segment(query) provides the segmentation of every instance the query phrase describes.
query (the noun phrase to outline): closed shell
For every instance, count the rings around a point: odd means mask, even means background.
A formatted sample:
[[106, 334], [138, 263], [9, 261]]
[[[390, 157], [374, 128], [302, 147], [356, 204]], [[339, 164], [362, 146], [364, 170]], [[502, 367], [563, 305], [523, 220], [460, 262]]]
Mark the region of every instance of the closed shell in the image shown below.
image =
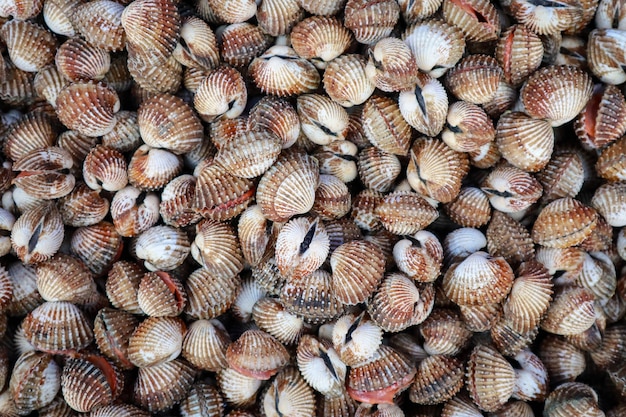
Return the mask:
[[325, 92], [336, 102], [345, 107], [350, 107], [362, 104], [371, 96], [376, 87], [374, 83], [368, 77], [365, 70], [367, 62], [365, 58], [359, 55], [353, 54], [343, 54], [329, 63], [324, 72], [323, 83]]
[[60, 388], [61, 370], [59, 366], [55, 361], [52, 355], [35, 351], [23, 353], [18, 359], [13, 368], [7, 390], [13, 401], [17, 412], [21, 415], [25, 415], [48, 404], [53, 401]]
[[416, 376], [409, 392], [409, 397], [411, 401], [419, 404], [439, 404], [447, 401], [453, 397], [463, 386], [463, 362], [459, 358], [437, 355], [428, 357], [419, 363]]
[[125, 370], [134, 368], [133, 364], [128, 358], [128, 353], [129, 339], [140, 321], [133, 315], [126, 311], [105, 307], [98, 312], [94, 321], [94, 330], [95, 340], [99, 350], [119, 368]]
[[513, 25], [503, 33], [498, 41], [495, 54], [504, 71], [504, 80], [514, 86], [522, 84], [526, 77], [540, 66], [543, 55], [543, 46], [540, 37], [523, 25]]
[[357, 304], [364, 301], [371, 295], [382, 279], [385, 265], [384, 256], [381, 251], [375, 244], [362, 240], [358, 240], [344, 243], [334, 251], [331, 256], [330, 263], [333, 273], [333, 280], [337, 298], [340, 302], [350, 305]]
[[87, 136], [101, 136], [111, 131], [117, 121], [114, 116], [120, 108], [120, 101], [116, 91], [102, 83], [88, 82], [71, 83], [60, 91], [56, 99], [57, 113], [60, 121], [67, 127]]
[[297, 100], [297, 110], [302, 130], [309, 140], [318, 145], [327, 145], [335, 141], [344, 140], [348, 126], [349, 119], [348, 114], [340, 105], [330, 99], [326, 96], [315, 94], [305, 94], [299, 96]]
[[116, 368], [101, 356], [93, 355], [89, 355], [82, 358], [70, 358], [64, 368], [61, 378], [61, 386], [64, 397], [70, 407], [75, 410], [81, 412], [89, 412], [97, 407], [110, 404], [114, 400], [120, 395], [123, 389], [123, 379]]
[[127, 357], [135, 366], [142, 367], [154, 366], [175, 359], [179, 356], [182, 350], [183, 341], [186, 331], [186, 326], [179, 318], [167, 317], [149, 317], [138, 325], [128, 340]]
[[376, 213], [385, 228], [389, 231], [395, 234], [406, 235], [414, 234], [423, 229], [433, 222], [438, 216], [437, 210], [418, 194], [411, 191], [396, 191], [385, 196], [381, 204], [376, 207]]
[[92, 45], [81, 38], [71, 38], [65, 42], [58, 48], [55, 59], [56, 66], [61, 74], [66, 78], [75, 82], [84, 79], [102, 80], [110, 68], [111, 60], [108, 52]]
[[602, 185], [596, 190], [592, 199], [591, 204], [606, 220], [609, 225], [615, 227], [621, 227], [626, 226], [626, 182], [622, 181]]
[[119, 309], [127, 311], [134, 314], [141, 314], [143, 313], [137, 302], [137, 294], [138, 288], [145, 271], [139, 264], [129, 262], [122, 260], [114, 263], [108, 273], [108, 277], [106, 281], [106, 294], [113, 306]]
[[407, 156], [411, 141], [411, 129], [408, 123], [404, 119], [401, 114], [398, 104], [392, 99], [380, 96], [374, 96], [367, 100], [362, 109], [362, 124], [364, 132], [370, 143], [385, 152], [402, 156]]
[[437, 237], [430, 232], [423, 230], [412, 236], [406, 236], [395, 244], [393, 250], [393, 257], [399, 269], [408, 276], [419, 282], [433, 282], [439, 275], [443, 259], [443, 249]]
[[353, 32], [356, 40], [361, 43], [367, 44], [371, 44], [375, 43], [381, 39], [389, 36], [400, 16], [400, 8], [395, 1], [380, 0], [348, 0], [345, 7], [344, 25]]
[[300, 339], [306, 329], [303, 319], [287, 311], [283, 305], [277, 299], [266, 297], [256, 302], [253, 308], [253, 319], [260, 329], [272, 335], [282, 343], [286, 345], [295, 345]]
[[182, 171], [183, 166], [183, 162], [181, 157], [167, 150], [158, 148], [153, 148], [147, 145], [142, 145], [134, 152], [128, 165], [128, 180], [130, 184], [139, 189], [145, 191], [154, 191], [162, 188]]
[[273, 133], [280, 138], [282, 150], [288, 148], [296, 142], [300, 133], [300, 120], [295, 109], [287, 100], [271, 96], [264, 96], [250, 111], [248, 121], [248, 125], [251, 130], [267, 130]]
[[138, 125], [141, 136], [145, 143], [153, 147], [168, 149], [177, 154], [185, 153], [190, 151], [199, 145], [203, 138], [203, 130], [200, 121], [195, 115], [192, 110], [183, 100], [168, 94], [161, 94], [143, 102], [138, 111]]
[[131, 237], [141, 233], [157, 223], [159, 219], [159, 202], [156, 194], [143, 192], [131, 186], [127, 186], [115, 194], [111, 202], [111, 206], [110, 213], [117, 232], [122, 236], [127, 237]]
[[221, 59], [225, 61], [226, 63], [235, 67], [240, 67], [247, 66], [255, 58], [261, 55], [271, 44], [271, 37], [263, 32], [260, 26], [246, 22], [242, 23], [237, 23], [226, 26], [221, 32], [221, 38], [220, 53]]
[[252, 130], [237, 135], [221, 147], [215, 157], [215, 161], [221, 165], [232, 174], [241, 177], [251, 179], [260, 176], [271, 167], [278, 158], [281, 150], [281, 142], [279, 138], [268, 130]]
[[333, 282], [333, 278], [330, 273], [321, 269], [319, 269], [311, 274], [298, 280], [292, 280], [286, 283], [280, 291], [279, 298], [281, 302], [287, 311], [301, 318], [307, 323], [317, 324], [326, 322], [336, 318], [343, 312], [343, 303], [337, 299], [337, 290]]
[[70, 252], [81, 260], [86, 264], [95, 276], [100, 276], [108, 271], [112, 264], [120, 258], [123, 247], [122, 237], [116, 232], [114, 227], [111, 223], [103, 221], [94, 225], [81, 227], [75, 230], [70, 241]]
[[577, 245], [590, 235], [597, 223], [597, 212], [593, 209], [570, 197], [566, 197], [554, 201], [546, 206], [540, 213], [533, 226], [531, 234], [533, 241], [547, 247], [564, 248]]
[[161, 225], [152, 227], [135, 238], [133, 244], [133, 248], [137, 258], [144, 260], [144, 263], [148, 269], [155, 270], [159, 269], [164, 270], [169, 270], [174, 269], [183, 263], [190, 251], [190, 243], [185, 233], [180, 230], [169, 226]]
[[380, 192], [386, 192], [390, 190], [394, 182], [401, 172], [401, 163], [397, 156], [386, 152], [376, 147], [372, 146], [362, 150], [358, 156], [357, 166], [359, 176], [364, 185], [373, 191]]
[[58, 201], [58, 207], [63, 219], [64, 224], [74, 227], [78, 227], [92, 225], [102, 221], [109, 211], [109, 200], [100, 195], [98, 192], [91, 189], [84, 183], [78, 183], [70, 193]]
[[411, 88], [400, 92], [398, 99], [398, 104], [401, 113], [406, 122], [419, 132], [433, 137], [440, 133], [444, 126], [448, 110], [448, 95], [444, 87], [438, 80], [426, 75], [419, 73], [415, 83]]
[[555, 294], [554, 299], [541, 323], [541, 328], [551, 333], [562, 335], [573, 335], [581, 333], [588, 329], [594, 324], [595, 320], [594, 296], [589, 290], [578, 287], [568, 287]]
[[503, 71], [494, 57], [486, 55], [477, 54], [475, 55], [469, 55], [459, 61], [456, 66], [447, 72], [446, 77], [446, 83], [451, 92], [459, 99], [475, 104], [483, 104], [492, 101], [496, 94], [500, 82], [503, 77]]
[[196, 320], [189, 325], [188, 330], [183, 341], [181, 356], [199, 369], [216, 372], [227, 367], [227, 363], [225, 354], [228, 346], [231, 342], [230, 338], [223, 325], [218, 320]]
[[192, 246], [191, 253], [194, 258], [199, 263], [210, 273], [220, 277], [233, 277], [243, 270], [243, 258], [239, 242], [233, 229], [228, 224], [212, 220], [204, 220], [196, 226], [196, 236]]
[[304, 16], [304, 11], [299, 5], [297, 0], [271, 0], [262, 3], [257, 7], [256, 16], [259, 25], [265, 32], [272, 36], [286, 35]]
[[146, 314], [152, 317], [171, 317], [179, 315], [183, 310], [187, 301], [187, 295], [180, 280], [166, 272], [163, 271], [147, 272], [141, 280], [137, 292], [137, 302], [140, 309]]
[[411, 50], [402, 40], [391, 37], [382, 39], [373, 46], [370, 51], [366, 72], [370, 78], [380, 90], [388, 92], [405, 90], [411, 87], [415, 82], [418, 76], [418, 68], [415, 59]]
[[133, 390], [133, 401], [138, 405], [153, 413], [167, 409], [184, 399], [192, 385], [194, 380], [194, 368], [180, 358], [172, 361], [151, 367], [145, 368], [140, 368]]
[[517, 265], [525, 261], [531, 260], [535, 255], [534, 245], [529, 232], [525, 227], [507, 214], [495, 210], [486, 232], [488, 252], [493, 256], [501, 256], [511, 265]]
[[187, 305], [185, 310], [188, 315], [194, 318], [203, 319], [212, 319], [224, 313], [231, 307], [235, 300], [241, 289], [241, 279], [238, 275], [234, 276], [227, 274], [215, 274], [205, 268], [200, 268], [190, 274], [185, 283], [185, 289], [188, 299]]
[[76, 258], [63, 254], [57, 254], [53, 258], [41, 263], [37, 267], [37, 284], [38, 290], [42, 296], [46, 301], [67, 301], [79, 304], [88, 300], [96, 290], [96, 286], [90, 271], [85, 264]]
[[54, 53], [57, 46], [55, 36], [45, 28], [35, 23], [19, 20], [11, 20], [3, 25], [0, 31], [0, 35], [5, 43], [12, 62], [18, 69], [29, 72], [36, 72], [54, 61]]
[[23, 263], [35, 263], [43, 261], [53, 256], [61, 246], [64, 235], [64, 229], [61, 216], [53, 203], [44, 202], [39, 204], [23, 213], [16, 221], [13, 226], [11, 233], [11, 244], [17, 255]]
[[444, 0], [442, 9], [444, 18], [447, 23], [459, 27], [463, 32], [467, 41], [478, 42], [483, 42], [496, 40], [500, 33], [500, 17], [494, 5], [488, 1], [482, 0], [458, 1], [460, 0]]
[[538, 171], [546, 166], [550, 160], [554, 146], [554, 133], [549, 121], [531, 117], [521, 112], [505, 112], [499, 120], [496, 127], [496, 143], [501, 154], [509, 163], [519, 168], [532, 172]]
[[467, 374], [467, 385], [469, 393], [473, 400], [482, 410], [489, 411], [496, 411], [507, 402], [513, 393], [515, 386], [515, 370], [495, 348], [485, 345], [478, 345], [473, 349], [468, 363]]
[[278, 234], [276, 242], [275, 257], [277, 266], [282, 275], [289, 278], [298, 279], [310, 274], [321, 266], [326, 259], [329, 252], [329, 239], [323, 224], [319, 218], [314, 218], [310, 219], [303, 217], [291, 220], [283, 226]]
[[334, 59], [341, 55], [350, 45], [353, 39], [351, 32], [344, 26], [340, 20], [334, 17], [322, 16], [311, 16], [301, 21], [294, 26], [291, 32], [291, 40], [292, 46], [296, 53], [303, 58], [311, 60], [318, 68], [324, 68]]
[[180, 16], [174, 2], [170, 0], [142, 0], [129, 4], [123, 11], [121, 17], [121, 23], [125, 33], [128, 44], [140, 50], [149, 51], [153, 57], [158, 58], [161, 62], [171, 54], [175, 48], [180, 34]]
[[222, 117], [229, 118], [234, 118], [240, 115], [244, 110], [247, 100], [247, 90], [242, 75], [235, 69], [227, 66], [222, 66], [212, 71], [203, 79], [198, 88], [194, 97], [194, 107], [203, 119], [208, 122], [212, 122]]
[[20, 171], [13, 180], [12, 183], [21, 188], [29, 194], [34, 197], [46, 200], [59, 198], [65, 196], [74, 188], [75, 182], [75, 176], [68, 172], [73, 167], [73, 162], [69, 153], [63, 149], [58, 147], [49, 147], [31, 151], [25, 154], [12, 165], [13, 171]]
[[623, 30], [611, 29], [595, 29], [589, 35], [587, 46], [589, 67], [593, 73], [605, 83], [616, 85], [621, 84], [626, 80], [626, 72], [623, 68], [626, 52], [623, 46], [625, 37]]
[[286, 365], [288, 361], [288, 354], [285, 348], [277, 339], [265, 332], [258, 330], [248, 330], [241, 335], [237, 340], [230, 344], [226, 352], [226, 358], [229, 366], [247, 376], [263, 380], [266, 380], [278, 372], [280, 368]]
[[97, 0], [87, 3], [79, 4], [74, 8], [70, 19], [76, 31], [82, 35], [88, 42], [95, 46], [103, 49], [107, 51], [118, 51], [123, 49], [125, 45], [126, 37], [122, 22], [123, 5], [110, 0]]

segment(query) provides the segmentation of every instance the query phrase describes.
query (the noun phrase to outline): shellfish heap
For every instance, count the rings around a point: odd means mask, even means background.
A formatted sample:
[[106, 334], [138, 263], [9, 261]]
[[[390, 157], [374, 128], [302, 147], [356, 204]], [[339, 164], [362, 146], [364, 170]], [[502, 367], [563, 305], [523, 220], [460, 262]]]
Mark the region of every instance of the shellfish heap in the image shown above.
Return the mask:
[[0, 280], [0, 416], [131, 416], [477, 416], [626, 416], [626, 223], [626, 3], [622, 0], [307, 0], [91, 0], [0, 0], [1, 65]]

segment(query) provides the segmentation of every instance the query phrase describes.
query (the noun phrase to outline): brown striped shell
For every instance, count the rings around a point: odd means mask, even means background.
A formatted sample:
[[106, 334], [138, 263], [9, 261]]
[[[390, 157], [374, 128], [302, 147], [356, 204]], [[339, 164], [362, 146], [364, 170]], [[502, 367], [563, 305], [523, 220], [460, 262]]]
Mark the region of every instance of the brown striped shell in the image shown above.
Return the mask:
[[218, 320], [196, 320], [189, 325], [188, 330], [183, 341], [181, 356], [200, 369], [212, 371], [216, 372], [227, 366], [225, 354], [227, 347], [231, 342], [230, 338], [224, 326]]
[[53, 34], [44, 27], [32, 22], [17, 20], [12, 20], [4, 24], [0, 30], [0, 36], [6, 45], [10, 57], [13, 64], [20, 70], [30, 72], [36, 72], [53, 62], [57, 44], [56, 40]]
[[248, 330], [241, 335], [237, 340], [230, 344], [226, 352], [226, 359], [230, 367], [247, 376], [262, 380], [266, 380], [278, 372], [278, 370], [287, 364], [289, 356], [286, 349], [281, 343], [268, 333], [258, 330]]
[[58, 48], [55, 58], [55, 62], [60, 74], [71, 81], [76, 82], [82, 79], [86, 79], [99, 80], [103, 79], [110, 68], [111, 59], [107, 51], [94, 46], [81, 38], [71, 38], [66, 41]]
[[447, 23], [459, 27], [463, 32], [467, 41], [478, 42], [484, 42], [496, 40], [500, 33], [500, 16], [493, 4], [484, 0], [444, 0], [442, 9], [444, 18]]
[[173, 360], [180, 355], [182, 348], [183, 340], [187, 329], [185, 324], [181, 319], [174, 317], [148, 317], [137, 326], [128, 340], [127, 354], [128, 360], [138, 367], [144, 367], [153, 366]]
[[597, 211], [570, 197], [566, 197], [555, 200], [546, 206], [540, 213], [532, 228], [532, 237], [533, 241], [547, 247], [564, 248], [577, 245], [590, 235], [597, 223]]
[[334, 17], [316, 15], [304, 19], [296, 24], [291, 31], [291, 39], [292, 47], [300, 57], [311, 60], [317, 68], [324, 68], [334, 59], [341, 55], [352, 43], [353, 37], [350, 31], [344, 26], [340, 20]]
[[398, 105], [395, 101], [389, 98], [380, 96], [373, 96], [364, 103], [361, 116], [363, 129], [366, 136], [372, 145], [388, 153], [403, 156], [407, 156], [411, 141], [411, 129], [409, 125], [402, 116]]
[[[121, 394], [124, 386], [124, 380], [118, 370], [102, 356], [94, 355], [85, 355], [84, 357], [70, 358], [64, 367], [61, 377], [61, 387], [63, 396], [72, 409], [82, 412], [88, 412], [101, 406], [110, 404], [114, 400]], [[85, 378], [89, 378], [90, 384], [84, 384]]]
[[381, 39], [389, 36], [400, 16], [400, 9], [396, 1], [384, 0], [348, 0], [345, 7], [344, 25], [352, 31], [357, 41], [364, 44], [371, 44], [375, 43]]
[[15, 162], [12, 166], [13, 171], [20, 171], [13, 180], [12, 183], [21, 188], [30, 195], [37, 198], [46, 200], [55, 199], [65, 196], [74, 188], [75, 182], [75, 177], [70, 173], [66, 173], [73, 167], [73, 161], [70, 154], [62, 148], [56, 147], [46, 147], [48, 148], [37, 149], [27, 153]]
[[145, 368], [140, 368], [133, 389], [132, 397], [134, 402], [141, 407], [148, 410], [153, 413], [167, 409], [184, 399], [194, 380], [194, 368], [180, 358], [172, 361], [151, 367]]
[[496, 127], [496, 143], [501, 154], [510, 164], [530, 172], [535, 172], [545, 167], [549, 163], [554, 146], [554, 133], [549, 121], [532, 117], [520, 112], [505, 112], [499, 120]]
[[350, 305], [357, 304], [364, 301], [371, 295], [382, 279], [385, 265], [384, 257], [380, 250], [375, 244], [362, 240], [357, 240], [345, 243], [337, 248], [332, 254], [330, 260], [333, 276], [334, 286], [337, 299], [342, 303]]
[[213, 70], [202, 80], [194, 96], [194, 107], [204, 121], [211, 122], [223, 117], [228, 118], [234, 118], [240, 115], [244, 110], [247, 100], [247, 90], [241, 74], [236, 69], [226, 66], [222, 66]]
[[[191, 317], [208, 320], [217, 317], [225, 312], [232, 306], [241, 290], [242, 285], [240, 275], [218, 275], [209, 271], [205, 268], [201, 268], [192, 272], [188, 277], [185, 283], [185, 290], [188, 300], [184, 311]], [[221, 297], [214, 297], [218, 292]]]
[[343, 54], [330, 62], [327, 66], [324, 72], [323, 83], [325, 92], [336, 102], [345, 107], [350, 107], [362, 104], [371, 96], [377, 86], [370, 80], [365, 71], [367, 63], [365, 57], [355, 54]]
[[383, 225], [387, 230], [395, 234], [406, 235], [414, 234], [423, 229], [436, 220], [439, 214], [436, 209], [417, 193], [410, 191], [395, 191], [385, 196], [380, 204], [376, 207], [375, 212]]

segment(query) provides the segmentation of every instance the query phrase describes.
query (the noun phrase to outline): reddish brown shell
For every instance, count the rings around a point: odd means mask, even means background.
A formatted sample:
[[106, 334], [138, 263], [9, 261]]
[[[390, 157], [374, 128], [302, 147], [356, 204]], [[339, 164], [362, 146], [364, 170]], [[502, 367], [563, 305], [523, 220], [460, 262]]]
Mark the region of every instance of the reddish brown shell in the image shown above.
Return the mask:
[[356, 240], [343, 244], [331, 254], [330, 263], [333, 273], [333, 283], [337, 298], [341, 303], [352, 305], [365, 301], [376, 288], [382, 279], [385, 266], [384, 254], [375, 244], [362, 240]]
[[237, 340], [230, 344], [226, 352], [226, 358], [229, 366], [246, 376], [262, 380], [266, 380], [278, 372], [278, 370], [287, 364], [289, 355], [286, 349], [279, 341], [269, 334], [263, 331], [257, 330], [248, 330], [241, 335]]
[[111, 131], [116, 123], [115, 114], [120, 108], [120, 102], [116, 91], [102, 83], [86, 82], [71, 83], [60, 91], [56, 100], [57, 112], [60, 121], [67, 127], [87, 136], [101, 136]]
[[588, 237], [596, 226], [598, 213], [593, 208], [586, 206], [579, 201], [570, 197], [566, 197], [554, 201], [547, 205], [540, 213], [532, 228], [531, 236], [534, 242], [548, 247], [563, 248], [578, 245]]

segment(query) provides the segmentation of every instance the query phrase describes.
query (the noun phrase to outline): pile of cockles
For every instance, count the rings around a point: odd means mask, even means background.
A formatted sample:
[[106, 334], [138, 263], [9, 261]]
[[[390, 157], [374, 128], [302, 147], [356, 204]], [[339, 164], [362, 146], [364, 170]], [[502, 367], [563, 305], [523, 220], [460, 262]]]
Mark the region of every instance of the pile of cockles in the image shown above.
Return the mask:
[[0, 417], [227, 417], [626, 417], [626, 1], [615, 0], [0, 0], [0, 411]]

